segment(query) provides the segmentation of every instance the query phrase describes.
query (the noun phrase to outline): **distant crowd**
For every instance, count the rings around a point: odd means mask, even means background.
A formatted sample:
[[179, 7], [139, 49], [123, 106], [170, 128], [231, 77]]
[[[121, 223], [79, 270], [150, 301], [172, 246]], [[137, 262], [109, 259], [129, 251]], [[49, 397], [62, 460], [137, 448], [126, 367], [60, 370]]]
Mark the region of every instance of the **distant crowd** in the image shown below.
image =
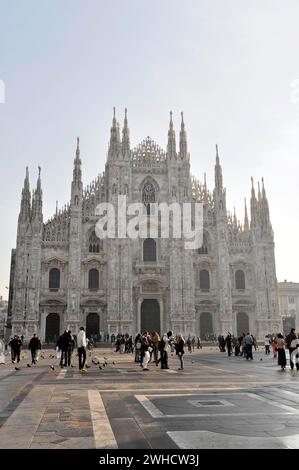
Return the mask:
[[[190, 353], [202, 348], [201, 338], [189, 335], [186, 339], [180, 334], [175, 335], [170, 331], [160, 336], [158, 332], [145, 332], [139, 333], [134, 337], [131, 335], [118, 333], [105, 336], [105, 340], [110, 340], [112, 348], [115, 348], [115, 352], [122, 354], [132, 354], [136, 363], [140, 365], [144, 371], [149, 370], [148, 365], [152, 363], [164, 369], [169, 369], [168, 358], [169, 353], [176, 353], [179, 360], [179, 370], [183, 370], [185, 349]], [[92, 351], [96, 344], [96, 339], [92, 336], [87, 337], [84, 327], [81, 327], [77, 336], [73, 335], [70, 330], [66, 330], [59, 337], [56, 343], [56, 358], [60, 360], [59, 364], [62, 368], [71, 366], [72, 358], [75, 349], [79, 362], [79, 371], [85, 371], [86, 357], [86, 350]], [[293, 327], [289, 334], [284, 337], [281, 333], [266, 334], [264, 338], [264, 350], [266, 357], [272, 353], [282, 370], [286, 370], [287, 362], [286, 348], [289, 352], [289, 362], [290, 368], [299, 370], [299, 337]], [[217, 339], [220, 352], [227, 352], [228, 356], [233, 355], [243, 357], [247, 360], [253, 360], [253, 352], [259, 349], [257, 341], [253, 334], [247, 332], [237, 337], [228, 332], [227, 336], [219, 335]], [[4, 350], [10, 349], [12, 364], [19, 364], [24, 341], [24, 336], [14, 335], [6, 345], [1, 339], [0, 350], [0, 363], [5, 363]], [[31, 365], [36, 364], [39, 359], [42, 347], [41, 339], [34, 333], [28, 344], [28, 348], [31, 354]], [[215, 341], [215, 335], [207, 335], [204, 340]]]

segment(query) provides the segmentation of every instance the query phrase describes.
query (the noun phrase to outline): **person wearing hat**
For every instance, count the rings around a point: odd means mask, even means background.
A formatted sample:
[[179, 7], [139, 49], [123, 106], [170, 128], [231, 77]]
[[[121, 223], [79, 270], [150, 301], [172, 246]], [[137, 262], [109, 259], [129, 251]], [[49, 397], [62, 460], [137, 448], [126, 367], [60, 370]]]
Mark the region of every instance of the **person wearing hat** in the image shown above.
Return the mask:
[[77, 346], [79, 362], [79, 371], [81, 372], [85, 372], [84, 365], [85, 367], [86, 357], [86, 351], [87, 343], [85, 330], [83, 326], [81, 326], [79, 332], [77, 336]]

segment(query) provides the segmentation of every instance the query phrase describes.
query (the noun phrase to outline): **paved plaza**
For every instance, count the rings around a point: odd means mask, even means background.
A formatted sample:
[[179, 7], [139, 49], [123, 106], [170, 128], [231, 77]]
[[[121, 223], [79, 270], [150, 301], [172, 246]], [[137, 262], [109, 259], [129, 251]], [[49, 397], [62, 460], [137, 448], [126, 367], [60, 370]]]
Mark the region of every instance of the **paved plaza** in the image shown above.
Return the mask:
[[[253, 362], [234, 356], [229, 358], [214, 347], [206, 347], [191, 354], [185, 353], [185, 370], [180, 372], [177, 357], [170, 357], [170, 370], [163, 370], [150, 363], [150, 372], [145, 372], [135, 363], [132, 355], [115, 353], [112, 348], [97, 348], [88, 359], [89, 367], [84, 375], [79, 373], [76, 355], [73, 359], [73, 368], [60, 369], [57, 358], [49, 358], [53, 351], [43, 351], [45, 358], [41, 358], [36, 366], [27, 367], [30, 354], [26, 351], [17, 371], [7, 355], [7, 364], [0, 366], [0, 448], [69, 449], [167, 449], [288, 448], [299, 448], [299, 372], [279, 369], [275, 360], [262, 352], [255, 352]], [[102, 369], [91, 362], [95, 356], [101, 360]], [[105, 357], [108, 364], [103, 367]]]

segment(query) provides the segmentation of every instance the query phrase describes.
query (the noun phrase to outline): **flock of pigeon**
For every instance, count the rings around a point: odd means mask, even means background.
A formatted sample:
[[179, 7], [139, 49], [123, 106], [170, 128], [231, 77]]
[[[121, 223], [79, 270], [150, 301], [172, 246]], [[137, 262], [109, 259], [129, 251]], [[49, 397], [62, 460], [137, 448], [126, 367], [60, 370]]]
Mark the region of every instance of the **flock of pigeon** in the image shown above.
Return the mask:
[[[98, 365], [100, 370], [103, 370], [108, 364], [108, 360], [105, 356], [104, 358], [104, 362], [102, 362], [98, 356], [95, 356], [91, 361], [94, 365]], [[50, 359], [57, 359], [57, 355], [51, 354], [47, 357]], [[52, 364], [48, 366], [54, 371], [55, 370], [55, 366]], [[41, 353], [40, 358], [41, 359], [46, 359], [45, 355]], [[21, 368], [16, 366], [15, 365], [15, 370], [17, 371], [21, 370]], [[33, 366], [31, 364], [27, 363], [27, 367], [30, 368]], [[85, 364], [86, 369], [88, 369], [92, 366]], [[116, 364], [115, 361], [112, 361], [111, 364], [114, 365]], [[26, 359], [26, 357], [22, 355], [22, 359]], [[71, 365], [71, 369], [72, 368], [76, 367], [72, 364]]]

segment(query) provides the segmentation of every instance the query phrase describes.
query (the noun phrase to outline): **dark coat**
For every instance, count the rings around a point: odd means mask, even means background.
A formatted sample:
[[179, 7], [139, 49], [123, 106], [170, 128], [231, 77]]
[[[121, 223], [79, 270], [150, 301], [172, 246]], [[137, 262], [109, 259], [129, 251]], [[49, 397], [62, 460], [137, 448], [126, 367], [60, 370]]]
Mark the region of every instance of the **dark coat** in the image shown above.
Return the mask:
[[184, 339], [181, 338], [176, 344], [175, 347], [177, 356], [178, 355], [183, 355], [184, 353], [184, 347], [185, 343]]
[[20, 339], [12, 339], [9, 343], [8, 345], [12, 348], [11, 349], [17, 352], [21, 350], [22, 342]]
[[35, 337], [31, 338], [31, 339], [29, 343], [29, 350], [30, 350], [37, 351], [35, 350], [41, 349], [40, 340], [39, 341], [38, 337]]

